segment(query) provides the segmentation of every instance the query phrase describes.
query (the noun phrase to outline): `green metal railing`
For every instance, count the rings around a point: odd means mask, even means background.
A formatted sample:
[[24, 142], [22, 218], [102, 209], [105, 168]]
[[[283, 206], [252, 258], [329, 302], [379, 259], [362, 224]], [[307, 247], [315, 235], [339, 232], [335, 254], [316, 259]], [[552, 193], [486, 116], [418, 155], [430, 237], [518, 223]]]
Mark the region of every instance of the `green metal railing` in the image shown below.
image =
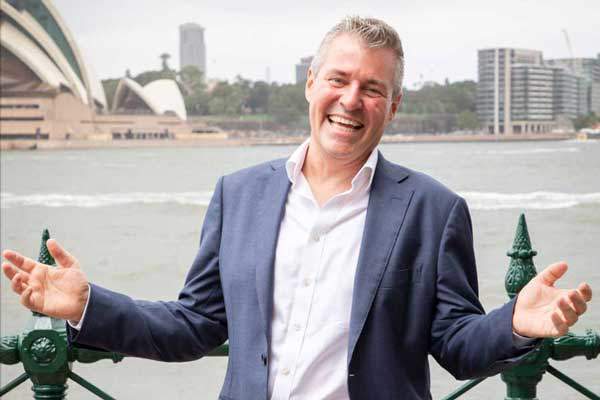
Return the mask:
[[[1, 337], [0, 346], [0, 364], [23, 364], [25, 372], [0, 389], [0, 397], [26, 381], [31, 380], [35, 399], [57, 400], [66, 398], [67, 380], [71, 380], [103, 399], [114, 399], [112, 397], [76, 373], [72, 371], [73, 362], [93, 363], [103, 359], [109, 359], [116, 363], [122, 360], [124, 356], [117, 353], [91, 350], [67, 346], [65, 322], [34, 312], [27, 329], [19, 335]], [[541, 344], [518, 365], [501, 373], [501, 377], [506, 385], [506, 400], [535, 400], [537, 386], [546, 371], [590, 399], [600, 400], [599, 396], [556, 369], [549, 364], [548, 359], [563, 360], [578, 356], [584, 356], [589, 360], [597, 357], [600, 352], [600, 336], [589, 329], [584, 336], [570, 333], [557, 339], [544, 339]], [[538, 253], [532, 249], [524, 215], [520, 215], [512, 249], [507, 254], [511, 259], [505, 281], [505, 287], [509, 297], [513, 297], [537, 274], [532, 259]], [[478, 378], [467, 382], [442, 400], [455, 400], [487, 378]], [[55, 261], [49, 253], [46, 244], [50, 234], [45, 230], [42, 236], [40, 255], [38, 261], [48, 265], [55, 265]], [[229, 347], [226, 343], [207, 355], [211, 356], [228, 356]]]
[[[501, 379], [506, 383], [506, 395], [505, 400], [536, 400], [537, 386], [546, 371], [551, 374], [589, 399], [600, 400], [599, 396], [550, 365], [548, 359], [559, 360], [564, 360], [579, 356], [584, 356], [589, 360], [597, 357], [600, 352], [600, 336], [588, 329], [584, 335], [577, 335], [570, 333], [561, 337], [544, 339], [540, 345], [519, 364], [501, 373]], [[532, 258], [538, 253], [532, 248], [525, 218], [522, 213], [519, 219], [512, 249], [507, 254], [511, 259], [505, 280], [505, 287], [509, 297], [513, 298], [537, 273]], [[453, 392], [446, 396], [442, 400], [455, 400], [487, 378], [478, 378], [467, 382]]]

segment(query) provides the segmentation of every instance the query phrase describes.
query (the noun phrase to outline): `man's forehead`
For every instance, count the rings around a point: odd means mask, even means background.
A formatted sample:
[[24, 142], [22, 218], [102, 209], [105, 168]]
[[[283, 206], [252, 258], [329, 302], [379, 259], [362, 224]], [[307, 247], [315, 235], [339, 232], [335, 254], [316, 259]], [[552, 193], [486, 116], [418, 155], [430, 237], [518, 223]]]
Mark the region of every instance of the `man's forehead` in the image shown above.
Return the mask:
[[320, 68], [324, 73], [337, 73], [343, 75], [348, 75], [353, 72], [357, 67], [368, 75], [364, 78], [370, 83], [382, 84], [386, 86], [393, 84], [395, 59], [393, 50], [389, 48], [372, 48], [368, 47], [365, 41], [357, 35], [344, 33], [333, 38], [327, 48], [323, 58], [323, 63]]

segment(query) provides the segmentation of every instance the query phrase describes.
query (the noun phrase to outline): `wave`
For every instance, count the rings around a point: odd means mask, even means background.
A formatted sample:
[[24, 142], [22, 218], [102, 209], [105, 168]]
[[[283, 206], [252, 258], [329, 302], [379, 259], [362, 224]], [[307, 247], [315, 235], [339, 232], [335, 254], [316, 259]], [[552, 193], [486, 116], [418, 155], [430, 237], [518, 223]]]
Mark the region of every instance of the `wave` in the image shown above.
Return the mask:
[[532, 210], [546, 210], [568, 208], [588, 204], [600, 204], [600, 192], [583, 194], [539, 191], [526, 193], [504, 193], [486, 192], [464, 191], [458, 193], [465, 198], [471, 209], [478, 210], [526, 209]]
[[[58, 193], [19, 195], [11, 193], [0, 193], [1, 208], [7, 208], [33, 206], [54, 208], [63, 207], [93, 208], [136, 204], [149, 205], [171, 204], [187, 206], [207, 206], [212, 196], [212, 191], [198, 192], [140, 192], [93, 194], [62, 194]], [[471, 209], [476, 210], [492, 210], [515, 209], [544, 210], [567, 208], [589, 204], [600, 204], [600, 192], [584, 194], [539, 191], [526, 193], [506, 193], [467, 191], [462, 191], [458, 194], [465, 198]]]
[[212, 191], [207, 191], [203, 192], [173, 192], [175, 193], [161, 192], [156, 193], [146, 192], [114, 193], [96, 194], [63, 194], [59, 193], [41, 194], [17, 195], [10, 193], [1, 193], [0, 198], [1, 208], [7, 208], [29, 206], [36, 206], [57, 208], [58, 207], [68, 207], [91, 208], [137, 204], [145, 204], [149, 205], [158, 204], [170, 204], [200, 206], [207, 206], [212, 196]]

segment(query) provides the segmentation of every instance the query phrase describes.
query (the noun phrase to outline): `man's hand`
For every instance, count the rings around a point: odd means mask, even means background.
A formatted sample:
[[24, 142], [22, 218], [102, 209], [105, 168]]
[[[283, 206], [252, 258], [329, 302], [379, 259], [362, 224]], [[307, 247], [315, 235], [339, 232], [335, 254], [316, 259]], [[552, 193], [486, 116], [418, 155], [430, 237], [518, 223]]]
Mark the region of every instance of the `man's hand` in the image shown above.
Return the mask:
[[79, 267], [78, 261], [66, 251], [52, 238], [46, 242], [48, 250], [57, 262], [57, 268], [51, 267], [23, 256], [16, 252], [9, 250], [3, 251], [3, 257], [11, 263], [3, 263], [2, 268], [5, 274], [11, 281], [12, 290], [20, 295], [21, 304], [34, 311], [56, 318], [74, 321], [80, 321], [87, 300], [89, 288], [87, 279]]
[[566, 263], [560, 262], [549, 266], [528, 283], [520, 292], [517, 299], [513, 316], [513, 329], [518, 335], [534, 338], [563, 336], [569, 329], [587, 309], [586, 303], [592, 299], [592, 288], [586, 283], [581, 283], [577, 289], [559, 289], [554, 287], [554, 283], [565, 273], [568, 267]]

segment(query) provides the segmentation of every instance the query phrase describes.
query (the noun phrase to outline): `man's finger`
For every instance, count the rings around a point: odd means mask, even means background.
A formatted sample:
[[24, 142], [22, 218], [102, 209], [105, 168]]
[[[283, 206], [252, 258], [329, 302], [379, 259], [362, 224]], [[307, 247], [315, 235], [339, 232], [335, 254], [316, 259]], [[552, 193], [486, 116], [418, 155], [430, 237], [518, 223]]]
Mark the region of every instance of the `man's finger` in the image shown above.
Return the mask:
[[3, 263], [2, 266], [3, 271], [6, 276], [9, 280], [12, 280], [15, 275], [17, 274], [18, 270], [17, 268], [12, 265], [8, 263]]
[[[27, 287], [21, 294], [20, 299], [21, 304], [26, 307], [33, 310], [33, 309], [33, 305], [31, 300], [32, 292], [33, 292], [31, 287]], [[38, 311], [36, 310], [34, 310], [34, 311]]]
[[22, 270], [27, 272], [31, 272], [37, 263], [33, 260], [26, 257], [18, 253], [11, 250], [7, 250], [3, 252], [3, 257], [13, 264], [13, 265]]
[[565, 297], [561, 297], [558, 302], [558, 306], [562, 314], [562, 317], [567, 326], [571, 326], [577, 322], [578, 316], [574, 309], [571, 306]]
[[538, 275], [538, 279], [539, 279], [545, 284], [549, 286], [553, 286], [558, 279], [564, 275], [568, 268], [567, 264], [564, 262], [557, 262], [559, 263], [552, 264], [545, 269]]
[[76, 259], [53, 239], [49, 239], [46, 243], [48, 249], [50, 253], [60, 266], [67, 268], [69, 268], [76, 264]]
[[27, 287], [26, 282], [27, 280], [23, 273], [17, 273], [11, 282], [11, 287], [14, 292], [20, 295]]
[[572, 306], [577, 314], [580, 315], [584, 313], [587, 309], [587, 305], [581, 293], [577, 290], [570, 290], [568, 293], [568, 297], [572, 304]]
[[551, 319], [553, 324], [556, 331], [556, 335], [558, 336], [562, 336], [568, 333], [568, 327], [564, 321], [559, 315], [558, 312], [553, 312], [551, 315]]
[[577, 289], [578, 291], [586, 302], [589, 302], [592, 298], [592, 290], [590, 286], [586, 283], [584, 282], [579, 285]]

